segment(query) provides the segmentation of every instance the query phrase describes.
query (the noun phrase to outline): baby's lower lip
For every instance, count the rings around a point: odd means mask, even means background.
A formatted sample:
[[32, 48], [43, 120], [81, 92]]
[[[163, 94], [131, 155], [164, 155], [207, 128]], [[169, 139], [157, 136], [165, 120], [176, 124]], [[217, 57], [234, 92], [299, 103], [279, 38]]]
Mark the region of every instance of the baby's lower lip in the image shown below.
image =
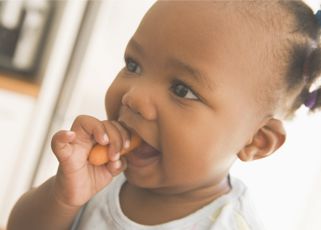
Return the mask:
[[161, 157], [161, 152], [151, 146], [145, 142], [143, 142], [138, 148], [134, 149], [131, 153], [127, 155], [127, 162], [129, 166], [132, 165], [138, 167], [143, 167], [148, 165], [159, 159], [160, 155]]

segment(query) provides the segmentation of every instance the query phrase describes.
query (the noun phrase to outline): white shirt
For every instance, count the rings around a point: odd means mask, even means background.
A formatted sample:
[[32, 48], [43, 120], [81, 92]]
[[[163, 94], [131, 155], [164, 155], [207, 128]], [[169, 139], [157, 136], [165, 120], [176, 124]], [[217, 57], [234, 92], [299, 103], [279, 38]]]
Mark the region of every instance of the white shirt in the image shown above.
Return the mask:
[[248, 192], [245, 185], [238, 179], [231, 177], [231, 182], [232, 188], [230, 192], [222, 196], [195, 212], [183, 218], [175, 220], [162, 224], [149, 226], [136, 223], [125, 216], [120, 207], [119, 195], [121, 187], [126, 180], [123, 173], [116, 178], [105, 188], [94, 196], [81, 211], [75, 220], [73, 225], [72, 230], [107, 230], [105, 229], [117, 230], [202, 230], [259, 230], [263, 229], [262, 224], [256, 218], [256, 213], [251, 204], [248, 196]]

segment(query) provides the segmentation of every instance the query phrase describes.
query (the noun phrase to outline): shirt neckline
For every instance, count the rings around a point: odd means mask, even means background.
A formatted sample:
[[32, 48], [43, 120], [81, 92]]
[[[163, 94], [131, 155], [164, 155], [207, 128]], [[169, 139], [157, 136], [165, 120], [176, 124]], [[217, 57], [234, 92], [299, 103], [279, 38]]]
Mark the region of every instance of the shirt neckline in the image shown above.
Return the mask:
[[161, 229], [185, 228], [189, 226], [193, 226], [195, 222], [199, 221], [203, 218], [208, 218], [208, 213], [215, 213], [221, 208], [228, 202], [231, 202], [231, 199], [239, 198], [244, 191], [244, 187], [234, 178], [230, 178], [230, 181], [232, 189], [229, 193], [223, 195], [217, 199], [201, 208], [195, 212], [185, 217], [161, 224], [155, 225], [143, 225], [135, 222], [128, 218], [123, 212], [121, 208], [119, 197], [120, 191], [122, 186], [126, 180], [125, 176], [122, 174], [115, 178], [115, 188], [111, 191], [111, 195], [108, 197], [109, 201], [109, 212], [112, 218], [120, 229], [134, 229], [147, 230], [154, 229], [152, 230]]

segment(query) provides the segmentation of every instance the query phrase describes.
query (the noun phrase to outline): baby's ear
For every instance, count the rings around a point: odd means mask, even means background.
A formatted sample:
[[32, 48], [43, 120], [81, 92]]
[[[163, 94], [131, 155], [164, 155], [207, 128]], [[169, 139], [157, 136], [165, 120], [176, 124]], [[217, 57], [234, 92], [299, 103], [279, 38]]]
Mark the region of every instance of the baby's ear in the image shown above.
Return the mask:
[[272, 118], [271, 118], [257, 131], [245, 147], [239, 152], [238, 156], [240, 160], [245, 161], [249, 161], [258, 159], [266, 157], [270, 155], [283, 145], [285, 141], [286, 137], [286, 133], [284, 129], [282, 121]]

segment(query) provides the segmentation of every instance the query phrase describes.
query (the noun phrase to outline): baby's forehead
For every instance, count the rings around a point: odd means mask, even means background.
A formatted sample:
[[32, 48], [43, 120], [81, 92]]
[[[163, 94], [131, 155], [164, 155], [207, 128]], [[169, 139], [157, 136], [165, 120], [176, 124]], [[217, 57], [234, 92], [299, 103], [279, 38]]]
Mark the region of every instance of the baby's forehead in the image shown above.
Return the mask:
[[246, 23], [242, 26], [247, 26], [250, 24], [261, 24], [262, 27], [272, 27], [287, 26], [287, 22], [284, 17], [288, 18], [292, 16], [280, 1], [272, 0], [256, 0], [252, 1], [248, 0], [231, 0], [227, 1], [207, 0], [192, 0], [194, 1], [178, 0], [173, 1], [165, 0], [158, 0], [152, 7], [162, 12], [163, 20], [171, 16], [175, 16], [176, 19], [181, 19], [184, 24], [183, 18], [186, 20], [198, 18], [204, 22], [213, 21], [223, 19], [220, 23], [225, 24], [236, 18], [240, 23], [246, 20]]
[[[271, 49], [265, 49], [269, 46], [271, 47], [273, 42], [274, 48], [280, 46], [278, 40], [286, 30], [290, 30], [290, 27], [286, 24], [292, 20], [284, 20], [290, 16], [276, 1], [214, 1], [209, 0], [205, 1], [158, 1], [147, 14], [143, 20], [141, 28], [142, 36], [148, 35], [152, 39], [156, 41], [166, 37], [164, 41], [167, 45], [171, 45], [170, 40], [176, 47], [181, 46], [187, 51], [196, 52], [211, 52], [215, 55], [214, 59], [218, 58], [228, 51], [230, 55], [237, 56], [242, 53], [248, 53], [250, 49], [252, 54], [263, 55], [267, 58]], [[206, 46], [204, 50], [200, 51], [202, 45]], [[284, 23], [279, 23], [281, 18]]]

